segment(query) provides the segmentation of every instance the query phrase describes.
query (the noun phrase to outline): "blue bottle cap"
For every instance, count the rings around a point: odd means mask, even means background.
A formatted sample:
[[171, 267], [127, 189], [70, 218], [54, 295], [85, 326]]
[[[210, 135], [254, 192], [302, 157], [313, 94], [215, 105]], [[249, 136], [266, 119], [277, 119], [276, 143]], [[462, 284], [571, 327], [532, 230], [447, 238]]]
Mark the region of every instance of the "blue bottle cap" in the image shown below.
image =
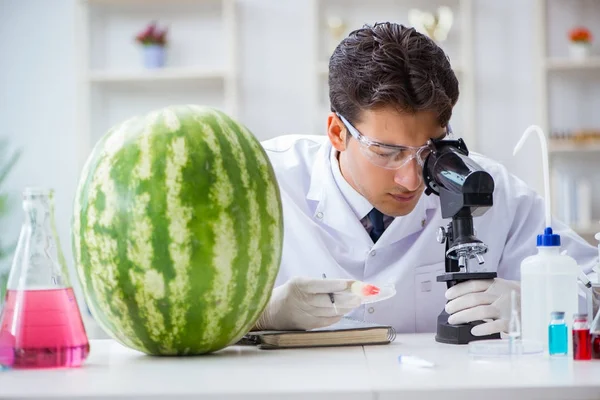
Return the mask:
[[537, 246], [559, 246], [561, 245], [560, 236], [561, 235], [555, 234], [554, 235], [551, 227], [546, 227], [544, 231], [544, 234], [541, 234], [537, 236]]
[[566, 312], [558, 311], [555, 311], [551, 312], [551, 318], [556, 319], [564, 319], [565, 313]]

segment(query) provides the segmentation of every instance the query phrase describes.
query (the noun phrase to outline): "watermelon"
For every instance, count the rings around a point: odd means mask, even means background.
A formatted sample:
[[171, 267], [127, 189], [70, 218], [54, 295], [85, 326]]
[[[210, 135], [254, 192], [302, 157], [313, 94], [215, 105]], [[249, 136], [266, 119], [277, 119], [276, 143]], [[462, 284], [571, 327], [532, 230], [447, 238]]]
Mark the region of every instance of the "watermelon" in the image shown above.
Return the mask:
[[283, 235], [283, 219], [280, 192], [272, 166], [259, 142], [248, 129], [223, 112], [211, 107], [191, 105], [176, 105], [131, 118], [113, 127], [95, 145], [82, 170], [74, 201], [71, 233], [76, 272], [87, 304], [94, 318], [103, 330], [121, 344], [151, 355], [193, 355], [213, 352], [235, 343], [252, 328], [267, 304], [280, 266]]

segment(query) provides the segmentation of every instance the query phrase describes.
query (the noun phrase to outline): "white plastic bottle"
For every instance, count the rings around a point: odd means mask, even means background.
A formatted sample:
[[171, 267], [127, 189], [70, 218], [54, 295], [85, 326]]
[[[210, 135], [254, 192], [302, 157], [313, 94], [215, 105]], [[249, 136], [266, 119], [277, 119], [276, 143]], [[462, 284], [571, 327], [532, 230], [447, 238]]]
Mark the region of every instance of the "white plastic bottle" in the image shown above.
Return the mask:
[[546, 227], [543, 235], [538, 235], [537, 240], [538, 253], [523, 260], [521, 264], [521, 314], [522, 340], [535, 341], [542, 344], [546, 351], [548, 347], [548, 327], [552, 311], [561, 311], [565, 313], [565, 321], [568, 327], [569, 354], [572, 354], [572, 338], [570, 334], [573, 322], [573, 315], [578, 313], [578, 278], [580, 269], [576, 261], [570, 256], [560, 254], [560, 236], [552, 233], [552, 227]]
[[521, 317], [522, 339], [526, 341], [534, 341], [543, 345], [544, 349], [548, 350], [548, 327], [551, 320], [551, 313], [556, 311], [565, 313], [564, 317], [568, 328], [568, 337], [569, 353], [572, 354], [572, 339], [571, 330], [573, 322], [573, 315], [579, 311], [578, 290], [578, 278], [581, 270], [573, 258], [565, 254], [560, 254], [560, 236], [553, 233], [551, 226], [551, 205], [548, 151], [546, 137], [539, 126], [531, 125], [526, 130], [514, 149], [513, 155], [519, 151], [530, 134], [536, 131], [541, 145], [543, 166], [545, 197], [545, 229], [543, 234], [537, 236], [537, 243], [538, 253], [523, 260], [521, 264]]

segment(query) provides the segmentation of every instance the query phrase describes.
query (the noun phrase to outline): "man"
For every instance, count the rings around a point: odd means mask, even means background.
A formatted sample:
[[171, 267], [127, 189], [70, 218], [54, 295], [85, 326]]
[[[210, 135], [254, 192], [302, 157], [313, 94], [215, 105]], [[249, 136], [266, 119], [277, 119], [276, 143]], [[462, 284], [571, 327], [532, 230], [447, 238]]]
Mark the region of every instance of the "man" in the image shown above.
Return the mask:
[[[282, 262], [272, 298], [257, 324], [257, 329], [311, 329], [335, 323], [344, 313], [363, 320], [392, 325], [399, 332], [434, 332], [438, 315], [445, 306], [452, 324], [480, 320], [490, 321], [471, 329], [474, 336], [507, 331], [511, 290], [519, 292], [520, 264], [525, 257], [536, 253], [536, 237], [544, 229], [544, 203], [542, 198], [498, 163], [473, 152], [469, 156], [492, 175], [495, 181], [494, 206], [483, 216], [473, 218], [477, 237], [489, 246], [484, 266], [489, 271], [497, 271], [498, 279], [464, 282], [446, 291], [446, 285], [436, 281], [436, 276], [444, 272], [444, 247], [435, 240], [438, 227], [448, 225], [441, 217], [439, 197], [423, 195], [422, 163], [430, 150], [428, 141], [448, 135], [452, 111], [459, 97], [458, 81], [444, 52], [430, 39], [410, 28], [388, 22], [354, 31], [340, 43], [329, 61], [329, 79], [331, 111], [327, 120], [327, 136], [282, 136], [262, 143], [278, 176], [283, 204], [285, 232]], [[558, 221], [553, 221], [553, 230], [561, 235], [562, 246], [589, 273], [597, 254], [595, 249]], [[382, 302], [365, 305], [346, 288], [355, 280], [379, 284], [394, 283], [396, 295]], [[328, 293], [334, 293], [336, 308], [332, 306]]]

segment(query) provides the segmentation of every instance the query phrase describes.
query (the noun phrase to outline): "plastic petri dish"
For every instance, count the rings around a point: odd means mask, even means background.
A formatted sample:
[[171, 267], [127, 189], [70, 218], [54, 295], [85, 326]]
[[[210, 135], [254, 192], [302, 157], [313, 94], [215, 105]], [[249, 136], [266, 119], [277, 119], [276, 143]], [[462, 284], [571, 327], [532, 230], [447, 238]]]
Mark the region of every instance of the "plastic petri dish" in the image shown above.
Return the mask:
[[[373, 283], [368, 283], [357, 281], [352, 285], [351, 291], [361, 297], [361, 304], [369, 304], [379, 302], [388, 299], [392, 297], [396, 294], [395, 285], [392, 283], [379, 284]], [[372, 293], [370, 289], [372, 286], [379, 289], [378, 293]]]
[[516, 340], [512, 347], [508, 339], [492, 339], [490, 340], [484, 340], [474, 341], [469, 343], [469, 355], [475, 358], [503, 358], [542, 355], [544, 351], [543, 346], [539, 343], [535, 341]]

